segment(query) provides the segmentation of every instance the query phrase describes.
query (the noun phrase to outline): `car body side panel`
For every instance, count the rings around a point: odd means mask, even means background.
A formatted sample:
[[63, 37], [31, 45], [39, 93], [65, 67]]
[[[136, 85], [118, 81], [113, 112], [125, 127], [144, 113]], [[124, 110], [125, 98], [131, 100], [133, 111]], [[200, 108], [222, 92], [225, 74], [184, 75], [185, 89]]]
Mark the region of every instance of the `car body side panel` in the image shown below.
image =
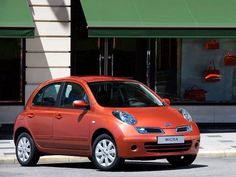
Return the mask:
[[53, 131], [52, 133], [53, 127], [53, 121], [54, 113], [55, 109], [53, 108], [50, 109], [42, 107], [35, 107], [30, 110], [27, 110], [25, 114], [25, 118], [27, 125], [28, 129], [30, 130], [34, 137], [34, 139], [38, 146], [45, 148], [48, 148], [53, 147], [52, 137], [53, 135]]
[[[60, 149], [64, 149], [79, 150], [84, 151], [82, 150], [88, 151], [89, 149], [89, 137], [90, 123], [89, 110], [73, 109], [66, 109], [58, 108], [55, 117], [53, 121], [53, 136], [54, 148]], [[57, 117], [59, 113], [61, 117], [59, 120]]]

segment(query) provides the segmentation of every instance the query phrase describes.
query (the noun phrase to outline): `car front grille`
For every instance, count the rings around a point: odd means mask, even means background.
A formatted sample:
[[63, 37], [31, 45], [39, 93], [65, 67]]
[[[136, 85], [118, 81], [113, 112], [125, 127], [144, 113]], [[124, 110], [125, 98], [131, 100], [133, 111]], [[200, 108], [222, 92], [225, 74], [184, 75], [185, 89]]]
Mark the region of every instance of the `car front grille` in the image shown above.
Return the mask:
[[181, 144], [157, 144], [157, 142], [146, 142], [144, 145], [145, 151], [148, 152], [173, 152], [186, 151], [190, 149], [192, 145], [192, 141], [185, 141], [185, 143]]
[[145, 128], [148, 133], [163, 133], [163, 130], [159, 128]]

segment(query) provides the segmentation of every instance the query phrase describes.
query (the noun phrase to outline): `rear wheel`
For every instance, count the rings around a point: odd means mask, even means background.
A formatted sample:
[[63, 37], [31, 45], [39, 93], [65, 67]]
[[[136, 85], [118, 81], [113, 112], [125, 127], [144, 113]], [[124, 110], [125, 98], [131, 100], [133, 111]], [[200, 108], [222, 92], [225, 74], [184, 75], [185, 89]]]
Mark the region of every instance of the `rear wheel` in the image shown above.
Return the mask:
[[25, 133], [21, 133], [18, 138], [16, 144], [16, 154], [18, 162], [23, 166], [32, 166], [36, 165], [39, 159], [39, 153], [32, 138], [29, 134], [24, 132]]
[[102, 134], [96, 138], [93, 144], [93, 148], [92, 159], [95, 166], [101, 170], [107, 171], [116, 169], [122, 166], [124, 162], [124, 159], [122, 159], [119, 157], [116, 145], [114, 141], [110, 136], [106, 134]]
[[191, 165], [196, 158], [197, 155], [186, 155], [182, 156], [178, 156], [168, 157], [167, 160], [169, 163], [176, 167], [182, 167]]

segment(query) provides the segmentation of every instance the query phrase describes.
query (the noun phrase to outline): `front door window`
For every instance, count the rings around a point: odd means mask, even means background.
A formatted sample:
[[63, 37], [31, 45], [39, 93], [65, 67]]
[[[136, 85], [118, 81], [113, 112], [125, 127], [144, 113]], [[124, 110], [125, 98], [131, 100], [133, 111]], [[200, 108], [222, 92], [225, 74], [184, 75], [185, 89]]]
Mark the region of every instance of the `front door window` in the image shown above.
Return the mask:
[[78, 100], [82, 100], [86, 103], [89, 104], [88, 98], [87, 95], [84, 90], [83, 87], [77, 84], [73, 83], [67, 83], [65, 86], [65, 90], [64, 90], [62, 95], [61, 104], [60, 106], [64, 108], [73, 108], [73, 101]]

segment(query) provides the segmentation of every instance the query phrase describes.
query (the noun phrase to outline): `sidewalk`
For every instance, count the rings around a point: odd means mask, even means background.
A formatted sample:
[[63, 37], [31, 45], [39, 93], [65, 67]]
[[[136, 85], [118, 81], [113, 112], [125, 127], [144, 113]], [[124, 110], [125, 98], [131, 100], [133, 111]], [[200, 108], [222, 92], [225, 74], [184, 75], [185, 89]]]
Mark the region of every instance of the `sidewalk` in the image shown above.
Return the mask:
[[[199, 157], [224, 157], [235, 156], [236, 158], [236, 132], [232, 133], [202, 133], [201, 135], [201, 139], [200, 150], [198, 156]], [[9, 163], [18, 163], [16, 159], [15, 152], [15, 147], [13, 141], [14, 140], [0, 140], [0, 164]], [[76, 162], [87, 161], [87, 158], [70, 156], [45, 156], [41, 158], [40, 159], [40, 163], [48, 163], [65, 162], [63, 163], [70, 162]]]

